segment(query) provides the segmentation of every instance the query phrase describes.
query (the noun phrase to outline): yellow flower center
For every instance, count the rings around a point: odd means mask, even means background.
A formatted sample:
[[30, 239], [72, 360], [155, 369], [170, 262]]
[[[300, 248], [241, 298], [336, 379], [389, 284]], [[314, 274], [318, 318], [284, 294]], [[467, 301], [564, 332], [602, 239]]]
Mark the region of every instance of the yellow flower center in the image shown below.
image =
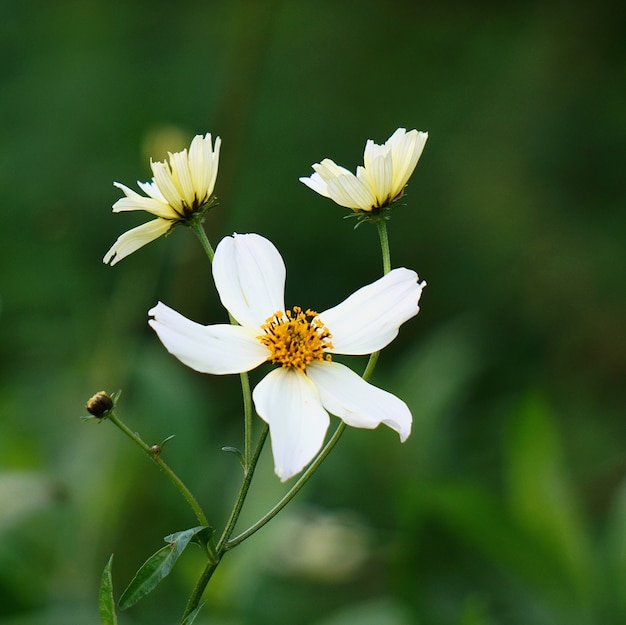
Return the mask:
[[291, 367], [303, 372], [307, 365], [313, 361], [331, 360], [331, 354], [325, 354], [324, 350], [332, 348], [331, 335], [329, 331], [317, 317], [318, 313], [309, 309], [303, 311], [299, 306], [285, 312], [278, 311], [260, 327], [265, 332], [258, 337], [262, 344], [268, 347], [271, 353], [268, 360], [287, 368]]

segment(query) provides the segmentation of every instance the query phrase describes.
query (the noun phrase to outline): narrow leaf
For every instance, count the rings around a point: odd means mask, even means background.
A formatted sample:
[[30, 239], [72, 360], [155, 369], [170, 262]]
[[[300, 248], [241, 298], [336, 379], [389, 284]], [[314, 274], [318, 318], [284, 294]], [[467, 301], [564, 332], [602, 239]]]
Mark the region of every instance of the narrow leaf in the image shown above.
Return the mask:
[[224, 447], [222, 447], [222, 451], [229, 453], [231, 453], [235, 455], [243, 468], [245, 469], [246, 463], [245, 464], [245, 459], [243, 455], [240, 450], [234, 447], [228, 446]]
[[120, 598], [119, 605], [122, 610], [129, 608], [154, 589], [162, 579], [166, 576], [169, 571], [164, 573], [164, 564], [172, 551], [172, 547], [167, 545], [151, 556], [141, 567]]
[[112, 554], [105, 567], [102, 575], [99, 593], [99, 612], [102, 625], [117, 625], [117, 617], [115, 611], [115, 604], [113, 596], [112, 574], [111, 573], [113, 556]]
[[203, 602], [195, 609], [182, 621], [181, 625], [192, 625], [200, 611], [205, 604], [207, 602]]
[[528, 393], [522, 400], [517, 411], [510, 419], [506, 451], [506, 466], [511, 513], [516, 523], [542, 546], [548, 558], [562, 570], [555, 578], [571, 605], [575, 605], [576, 598], [586, 603], [592, 591], [594, 571], [592, 550], [580, 503], [567, 464], [556, 417], [547, 401], [540, 394]]
[[199, 526], [169, 535], [164, 540], [169, 543], [150, 557], [141, 567], [122, 595], [119, 604], [121, 609], [127, 609], [136, 603], [154, 589], [171, 571], [175, 563], [194, 536], [206, 530], [206, 526]]
[[164, 541], [170, 544], [175, 543], [180, 550], [181, 554], [187, 545], [195, 536], [209, 530], [212, 534], [212, 528], [205, 526], [198, 526], [190, 529], [174, 533], [164, 537]]

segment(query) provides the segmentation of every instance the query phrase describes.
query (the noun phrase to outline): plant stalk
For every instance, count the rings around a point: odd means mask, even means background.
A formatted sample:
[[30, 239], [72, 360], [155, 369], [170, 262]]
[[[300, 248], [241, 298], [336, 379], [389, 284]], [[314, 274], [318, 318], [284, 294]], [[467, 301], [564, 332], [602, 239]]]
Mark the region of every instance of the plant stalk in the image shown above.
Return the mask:
[[156, 465], [160, 468], [179, 491], [185, 499], [193, 511], [199, 523], [204, 526], [209, 526], [209, 522], [200, 505], [186, 485], [184, 483], [162, 458], [159, 451], [155, 451], [152, 447], [147, 444], [135, 433], [130, 430], [117, 416], [113, 410], [107, 413], [106, 418], [116, 425], [120, 430], [144, 451]]

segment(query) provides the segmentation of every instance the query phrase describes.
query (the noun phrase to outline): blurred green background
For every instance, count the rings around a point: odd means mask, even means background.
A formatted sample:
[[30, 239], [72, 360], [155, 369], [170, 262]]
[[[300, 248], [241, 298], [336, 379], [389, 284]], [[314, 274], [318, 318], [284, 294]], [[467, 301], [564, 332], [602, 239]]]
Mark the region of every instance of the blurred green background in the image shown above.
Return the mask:
[[[626, 236], [624, 166], [626, 139], [626, 12], [619, 2], [488, 2], [332, 1], [1, 0], [0, 173], [3, 225], [0, 231], [0, 622], [7, 625], [98, 625], [97, 592], [101, 571], [113, 551], [116, 594], [168, 533], [194, 526], [194, 518], [168, 482], [111, 424], [80, 423], [85, 400], [95, 391], [124, 389], [118, 414], [150, 444], [176, 433], [165, 457], [197, 493], [215, 524], [221, 528], [240, 479], [239, 465], [219, 448], [242, 443], [238, 377], [212, 378], [195, 373], [167, 354], [146, 324], [146, 312], [159, 299], [203, 324], [226, 320], [212, 287], [208, 265], [191, 231], [181, 228], [110, 268], [100, 260], [118, 235], [148, 218], [138, 214], [113, 215], [109, 208], [120, 195], [111, 183], [150, 179], [149, 160], [186, 146], [193, 134], [211, 132], [223, 140], [217, 187], [220, 205], [206, 220], [212, 242], [231, 232], [257, 231], [273, 240], [288, 264], [287, 302], [323, 310], [381, 274], [376, 228], [342, 219], [346, 212], [297, 181], [325, 156], [353, 170], [360, 163], [366, 138], [382, 143], [398, 126], [430, 131], [429, 141], [407, 191], [407, 207], [396, 211], [389, 227], [393, 265], [414, 267], [428, 282], [420, 313], [382, 355], [373, 381], [408, 401], [414, 416], [413, 434], [403, 446], [386, 427], [374, 432], [351, 429], [292, 506], [227, 558], [209, 588], [199, 625], [615, 625], [626, 623], [626, 384]], [[202, 565], [200, 555], [189, 549], [162, 587], [119, 619], [122, 625], [175, 624]], [[265, 454], [240, 529], [259, 516], [284, 493]]]

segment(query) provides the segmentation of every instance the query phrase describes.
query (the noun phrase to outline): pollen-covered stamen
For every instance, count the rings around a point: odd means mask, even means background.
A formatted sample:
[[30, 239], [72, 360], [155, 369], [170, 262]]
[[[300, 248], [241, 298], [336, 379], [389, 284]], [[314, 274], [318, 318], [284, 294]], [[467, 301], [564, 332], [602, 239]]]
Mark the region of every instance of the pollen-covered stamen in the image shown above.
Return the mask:
[[270, 349], [271, 354], [268, 360], [284, 367], [292, 367], [300, 371], [304, 371], [307, 365], [313, 361], [331, 360], [331, 355], [324, 352], [333, 347], [330, 333], [318, 317], [318, 313], [309, 309], [303, 311], [299, 306], [285, 312], [278, 311], [260, 327], [265, 332], [257, 338]]

